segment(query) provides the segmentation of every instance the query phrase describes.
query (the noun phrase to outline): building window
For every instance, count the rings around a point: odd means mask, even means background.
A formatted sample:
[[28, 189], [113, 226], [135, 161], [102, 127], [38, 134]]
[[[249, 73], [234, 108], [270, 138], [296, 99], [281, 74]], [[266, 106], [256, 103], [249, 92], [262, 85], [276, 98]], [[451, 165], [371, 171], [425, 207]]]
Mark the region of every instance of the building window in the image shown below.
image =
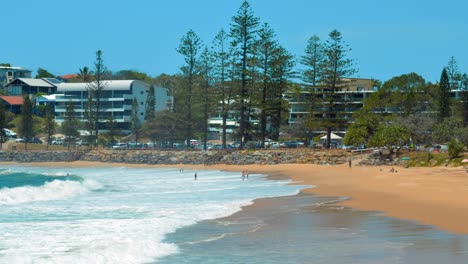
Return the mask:
[[143, 116], [145, 114], [142, 112], [140, 112], [140, 115]]

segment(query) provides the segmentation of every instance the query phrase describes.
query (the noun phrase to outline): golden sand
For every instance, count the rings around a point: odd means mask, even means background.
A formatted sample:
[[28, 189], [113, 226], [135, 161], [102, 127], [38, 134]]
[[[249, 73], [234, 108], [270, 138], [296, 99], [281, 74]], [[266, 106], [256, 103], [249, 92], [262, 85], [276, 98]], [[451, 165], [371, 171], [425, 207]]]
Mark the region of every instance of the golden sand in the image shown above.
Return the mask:
[[[351, 198], [341, 204], [363, 210], [379, 211], [388, 216], [416, 221], [422, 223], [432, 225], [444, 230], [461, 234], [468, 234], [468, 174], [462, 167], [452, 168], [439, 167], [433, 168], [408, 168], [394, 167], [398, 172], [390, 172], [391, 167], [380, 167], [354, 166], [350, 168], [346, 165], [327, 166], [307, 164], [256, 165], [214, 165], [210, 166], [196, 165], [158, 165], [124, 164], [76, 161], [76, 162], [34, 163], [23, 164], [30, 166], [96, 167], [103, 167], [114, 166], [168, 168], [212, 169], [230, 171], [239, 171], [247, 170], [251, 173], [269, 174], [271, 178], [280, 177], [288, 177], [295, 183], [316, 186], [303, 191], [326, 196], [343, 196]], [[2, 163], [6, 164], [19, 164], [17, 163]]]

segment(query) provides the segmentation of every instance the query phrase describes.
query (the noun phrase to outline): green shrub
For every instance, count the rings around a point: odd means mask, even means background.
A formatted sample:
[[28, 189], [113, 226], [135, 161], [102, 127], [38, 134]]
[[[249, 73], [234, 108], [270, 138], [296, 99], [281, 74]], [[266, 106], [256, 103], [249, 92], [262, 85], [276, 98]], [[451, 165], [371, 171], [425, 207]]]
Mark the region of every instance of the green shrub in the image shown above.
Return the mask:
[[464, 150], [464, 145], [456, 140], [457, 139], [452, 139], [448, 144], [448, 152], [450, 159], [453, 159], [458, 157], [460, 153]]
[[434, 156], [431, 152], [426, 152], [427, 156], [426, 157], [426, 162], [428, 162], [435, 157]]

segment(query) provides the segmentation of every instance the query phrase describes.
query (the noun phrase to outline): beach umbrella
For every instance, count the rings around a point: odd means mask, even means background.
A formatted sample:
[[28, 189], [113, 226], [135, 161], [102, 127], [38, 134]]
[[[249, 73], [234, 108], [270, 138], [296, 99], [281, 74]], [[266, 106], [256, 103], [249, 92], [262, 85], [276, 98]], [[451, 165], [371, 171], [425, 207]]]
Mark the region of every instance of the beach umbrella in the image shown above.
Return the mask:
[[460, 162], [464, 163], [468, 163], [468, 159], [464, 159]]
[[404, 157], [402, 157], [401, 160], [409, 160], [410, 158], [406, 156]]

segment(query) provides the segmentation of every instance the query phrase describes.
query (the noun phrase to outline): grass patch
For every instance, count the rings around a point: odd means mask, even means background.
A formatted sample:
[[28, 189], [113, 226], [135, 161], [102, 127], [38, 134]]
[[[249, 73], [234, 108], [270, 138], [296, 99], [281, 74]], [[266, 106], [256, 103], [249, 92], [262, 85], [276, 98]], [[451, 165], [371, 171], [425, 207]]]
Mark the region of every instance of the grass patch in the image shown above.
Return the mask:
[[430, 167], [450, 165], [451, 166], [461, 166], [468, 165], [461, 162], [463, 159], [468, 158], [466, 154], [451, 160], [447, 152], [436, 153], [428, 152], [410, 152], [403, 155], [409, 157], [408, 166], [413, 167]]

